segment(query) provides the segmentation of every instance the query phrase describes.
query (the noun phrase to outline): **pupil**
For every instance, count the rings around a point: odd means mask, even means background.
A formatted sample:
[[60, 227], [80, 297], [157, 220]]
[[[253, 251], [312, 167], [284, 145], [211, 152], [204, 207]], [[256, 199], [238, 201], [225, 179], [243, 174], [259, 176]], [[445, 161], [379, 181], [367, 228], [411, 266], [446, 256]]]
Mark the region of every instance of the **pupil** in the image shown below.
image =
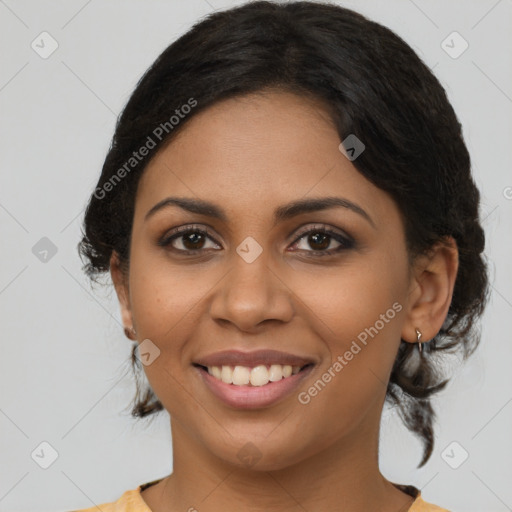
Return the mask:
[[[202, 235], [198, 233], [191, 233], [184, 238], [184, 245], [188, 248], [193, 250], [199, 248], [194, 246], [203, 241], [202, 240]], [[188, 242], [192, 242], [191, 243], [194, 247], [188, 247]]]
[[[310, 235], [310, 240], [313, 240], [313, 244], [320, 244], [322, 246], [317, 249], [324, 249], [328, 247], [329, 246], [328, 235], [320, 233], [316, 233], [318, 234]], [[318, 242], [318, 238], [323, 239], [325, 243], [322, 243]]]

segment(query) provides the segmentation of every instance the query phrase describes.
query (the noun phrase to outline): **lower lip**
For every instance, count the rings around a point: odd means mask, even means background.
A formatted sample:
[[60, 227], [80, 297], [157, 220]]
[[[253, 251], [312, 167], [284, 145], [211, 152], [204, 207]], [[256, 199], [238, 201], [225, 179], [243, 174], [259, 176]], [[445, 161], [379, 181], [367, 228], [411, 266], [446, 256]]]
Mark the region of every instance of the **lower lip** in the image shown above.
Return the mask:
[[313, 368], [312, 364], [296, 374], [275, 382], [270, 382], [263, 386], [240, 386], [226, 383], [210, 375], [207, 371], [200, 367], [196, 367], [203, 381], [214, 395], [226, 404], [232, 407], [240, 409], [255, 409], [269, 406], [274, 404], [292, 393], [309, 374]]

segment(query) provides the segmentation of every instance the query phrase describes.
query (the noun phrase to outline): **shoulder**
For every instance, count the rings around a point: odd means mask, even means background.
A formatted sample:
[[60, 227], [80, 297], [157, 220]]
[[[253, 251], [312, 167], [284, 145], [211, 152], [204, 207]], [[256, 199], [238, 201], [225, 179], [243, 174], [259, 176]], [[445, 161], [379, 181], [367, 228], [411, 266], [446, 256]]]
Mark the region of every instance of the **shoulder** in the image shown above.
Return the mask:
[[414, 498], [414, 500], [407, 512], [450, 512], [449, 510], [445, 509], [433, 504], [427, 502], [423, 500], [420, 490], [412, 485], [408, 485], [393, 483], [395, 487], [405, 493]]
[[105, 503], [96, 505], [90, 508], [73, 511], [74, 512], [98, 512], [99, 509], [103, 512], [151, 512], [148, 506], [143, 499], [141, 495], [141, 490], [142, 486], [140, 486], [135, 489], [125, 491], [115, 502]]
[[422, 498], [420, 493], [413, 503], [408, 512], [451, 512], [446, 509], [430, 503], [425, 502]]

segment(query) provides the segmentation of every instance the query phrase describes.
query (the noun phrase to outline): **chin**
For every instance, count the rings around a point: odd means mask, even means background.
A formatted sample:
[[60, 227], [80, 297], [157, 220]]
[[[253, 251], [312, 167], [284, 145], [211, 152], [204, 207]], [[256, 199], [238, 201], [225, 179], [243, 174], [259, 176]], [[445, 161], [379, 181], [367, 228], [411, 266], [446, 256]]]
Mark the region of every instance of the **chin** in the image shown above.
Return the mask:
[[295, 437], [291, 434], [285, 437], [276, 435], [274, 439], [267, 438], [266, 440], [263, 436], [238, 436], [235, 441], [231, 438], [226, 439], [226, 444], [219, 445], [214, 442], [213, 446], [210, 445], [211, 452], [217, 457], [221, 459], [227, 464], [251, 471], [261, 472], [282, 470], [300, 462], [306, 457], [309, 451], [306, 446], [298, 445]]

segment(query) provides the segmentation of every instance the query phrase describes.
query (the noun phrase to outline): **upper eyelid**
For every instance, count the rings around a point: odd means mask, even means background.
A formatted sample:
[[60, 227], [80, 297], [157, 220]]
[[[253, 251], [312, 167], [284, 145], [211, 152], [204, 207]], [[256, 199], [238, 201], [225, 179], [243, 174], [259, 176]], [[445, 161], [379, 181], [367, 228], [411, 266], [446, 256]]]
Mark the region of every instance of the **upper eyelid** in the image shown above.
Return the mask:
[[343, 237], [351, 238], [349, 234], [339, 228], [335, 228], [327, 224], [317, 223], [311, 224], [305, 224], [297, 229], [298, 233], [295, 237], [300, 237], [312, 231], [318, 230], [319, 231], [331, 231]]
[[[292, 242], [295, 243], [309, 233], [316, 230], [321, 231], [331, 231], [339, 236], [351, 241], [352, 237], [347, 233], [339, 228], [335, 228], [323, 223], [306, 223], [295, 230], [294, 238]], [[209, 226], [192, 224], [190, 225], [180, 226], [174, 229], [172, 233], [168, 235], [164, 235], [163, 239], [164, 241], [177, 239], [187, 233], [196, 231], [203, 232], [217, 244], [220, 245], [215, 236], [212, 234]], [[327, 233], [331, 236], [333, 234]]]
[[220, 245], [215, 236], [211, 232], [210, 228], [199, 225], [185, 225], [172, 229], [170, 233], [168, 232], [159, 239], [161, 244], [166, 244], [185, 235], [190, 232], [202, 232], [206, 234], [209, 238], [217, 244]]

